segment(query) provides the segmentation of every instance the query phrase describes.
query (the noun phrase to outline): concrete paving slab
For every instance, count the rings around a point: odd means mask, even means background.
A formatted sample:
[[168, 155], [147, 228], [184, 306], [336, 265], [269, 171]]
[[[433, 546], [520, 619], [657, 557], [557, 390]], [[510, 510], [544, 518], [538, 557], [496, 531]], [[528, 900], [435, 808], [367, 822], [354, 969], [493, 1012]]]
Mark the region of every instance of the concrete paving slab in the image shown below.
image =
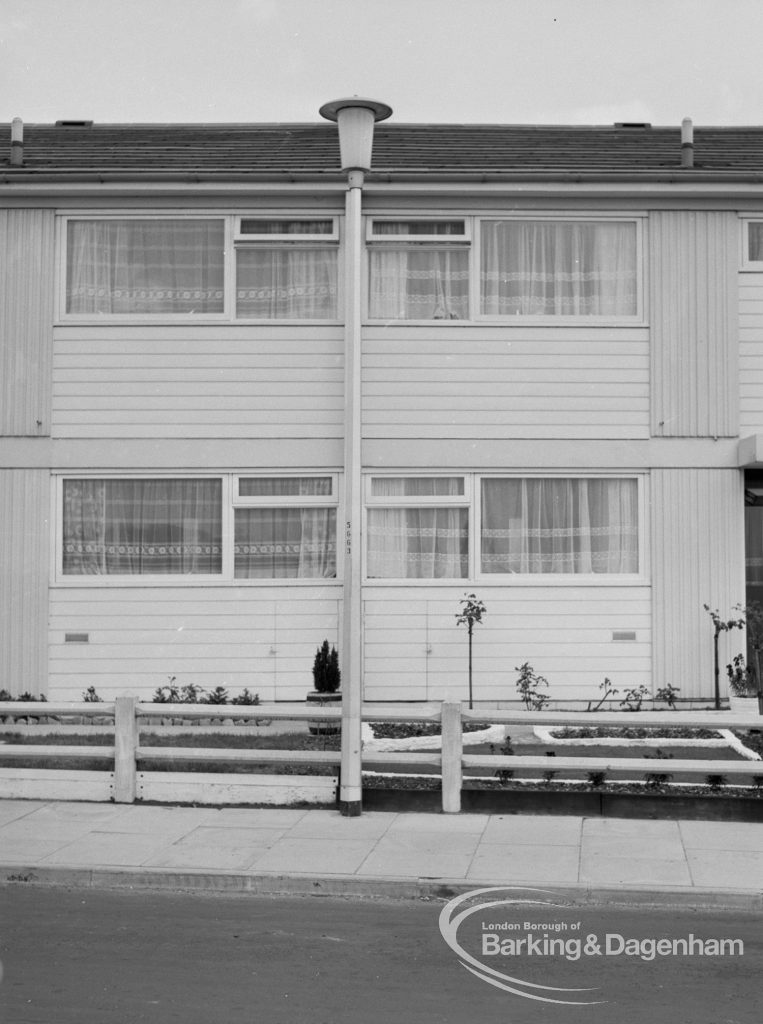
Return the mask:
[[340, 842], [330, 838], [295, 836], [290, 834], [280, 840], [267, 851], [256, 858], [250, 866], [249, 871], [308, 874], [354, 874], [365, 860], [374, 847], [374, 839], [344, 839]]
[[57, 822], [65, 822], [69, 824], [76, 822], [80, 822], [88, 828], [94, 828], [101, 824], [108, 822], [113, 822], [123, 816], [131, 809], [129, 805], [123, 804], [119, 805], [93, 802], [70, 803], [66, 802], [47, 802], [33, 812], [29, 819], [49, 821], [53, 828]]
[[94, 866], [99, 865], [141, 865], [167, 845], [166, 837], [158, 837], [144, 834], [108, 833], [90, 832], [88, 835], [60, 847], [53, 853], [45, 857], [43, 863], [47, 865], [57, 864]]
[[42, 862], [50, 855], [69, 844], [69, 840], [65, 839], [30, 837], [16, 838], [2, 839], [1, 852], [3, 864], [34, 864]]
[[483, 834], [483, 842], [488, 843], [504, 842], [512, 846], [521, 844], [540, 845], [545, 844], [566, 846], [579, 843], [581, 838], [583, 818], [575, 816], [490, 815]]
[[207, 824], [219, 827], [274, 827], [291, 828], [308, 815], [321, 812], [304, 808], [237, 808], [229, 807], [209, 808], [185, 808], [199, 816], [199, 824]]
[[17, 820], [46, 805], [44, 801], [8, 800], [2, 800], [0, 803], [0, 826], [10, 821]]
[[135, 833], [155, 833], [167, 835], [176, 833], [180, 830], [188, 831], [200, 824], [215, 821], [214, 809], [200, 808], [149, 806], [131, 805], [122, 814], [112, 819], [100, 822], [96, 826], [97, 830], [105, 832], [116, 831]]
[[759, 892], [763, 891], [763, 850], [756, 851], [748, 850], [724, 850], [719, 858], [718, 850], [688, 850], [687, 855], [688, 864], [694, 886], [722, 889], [733, 889], [744, 888], [753, 889]]
[[613, 836], [629, 837], [637, 839], [656, 838], [668, 836], [678, 836], [678, 822], [674, 820], [656, 820], [605, 818], [584, 818], [583, 837], [594, 838]]
[[581, 857], [585, 860], [589, 856], [620, 858], [633, 857], [637, 859], [660, 861], [686, 861], [686, 852], [678, 834], [675, 835], [637, 839], [620, 835], [595, 837], [588, 835], [583, 836], [581, 846]]
[[359, 870], [358, 874], [373, 875], [391, 874], [413, 877], [465, 877], [479, 841], [479, 836], [473, 833], [459, 833], [445, 837], [441, 832], [427, 832], [419, 828], [413, 831], [404, 831], [400, 829], [394, 833], [390, 832], [379, 840]]
[[379, 877], [395, 876], [413, 878], [466, 878], [473, 857], [471, 853], [440, 849], [434, 853], [415, 849], [376, 849], [370, 854], [356, 873], [360, 876]]
[[317, 838], [328, 837], [338, 841], [377, 838], [383, 835], [398, 816], [395, 812], [379, 812], [369, 813], [356, 817], [344, 817], [336, 810], [313, 810], [307, 813], [290, 829], [291, 835]]
[[241, 848], [237, 847], [223, 848], [198, 845], [193, 847], [186, 846], [181, 849], [173, 847], [163, 850], [155, 856], [147, 859], [144, 863], [144, 867], [173, 867], [185, 869], [198, 868], [213, 871], [243, 870], [249, 867], [262, 850], [256, 847]]
[[178, 852], [198, 847], [213, 849], [268, 849], [286, 834], [286, 830], [282, 828], [266, 828], [230, 827], [224, 828], [202, 825], [185, 834], [172, 845]]
[[411, 833], [420, 831], [451, 835], [465, 833], [480, 835], [484, 833], [488, 816], [477, 814], [442, 814], [420, 813], [407, 813], [395, 816], [389, 825], [387, 832], [390, 835], [401, 832]]
[[649, 858], [640, 859], [632, 856], [614, 856], [607, 852], [590, 852], [581, 859], [579, 880], [584, 883], [600, 885], [676, 886], [692, 886], [692, 877], [686, 860], [660, 860]]
[[3, 850], [7, 842], [20, 841], [27, 839], [53, 839], [61, 843], [67, 843], [88, 835], [91, 830], [89, 826], [81, 821], [74, 820], [70, 822], [59, 819], [52, 823], [46, 819], [41, 819], [32, 814], [28, 817], [15, 820], [0, 827], [0, 834]]
[[520, 844], [490, 843], [481, 843], [474, 857], [467, 874], [467, 879], [475, 881], [502, 881], [509, 885], [521, 882], [550, 883], [576, 883], [578, 878], [579, 855], [577, 846]]
[[681, 836], [686, 849], [724, 850], [742, 850], [763, 851], [763, 823], [714, 822], [702, 821], [686, 821], [678, 824]]

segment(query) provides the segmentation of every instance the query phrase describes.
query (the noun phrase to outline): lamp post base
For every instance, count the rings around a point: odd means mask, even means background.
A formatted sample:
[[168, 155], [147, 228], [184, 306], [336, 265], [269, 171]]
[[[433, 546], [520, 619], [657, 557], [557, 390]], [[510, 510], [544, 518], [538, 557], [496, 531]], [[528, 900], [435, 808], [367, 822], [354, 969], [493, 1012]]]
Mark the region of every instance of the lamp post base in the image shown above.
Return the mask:
[[347, 800], [339, 800], [339, 810], [343, 817], [353, 817], [360, 816], [362, 812], [362, 800], [357, 800], [353, 801]]

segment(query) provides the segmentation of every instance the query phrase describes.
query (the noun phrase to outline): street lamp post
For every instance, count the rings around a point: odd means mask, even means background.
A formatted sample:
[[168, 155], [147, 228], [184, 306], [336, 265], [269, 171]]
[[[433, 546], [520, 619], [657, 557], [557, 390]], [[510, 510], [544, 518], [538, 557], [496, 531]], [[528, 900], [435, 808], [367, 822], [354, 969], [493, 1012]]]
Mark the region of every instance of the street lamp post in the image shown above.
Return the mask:
[[353, 97], [324, 104], [320, 109], [321, 116], [338, 123], [341, 165], [347, 176], [345, 207], [344, 269], [345, 373], [344, 464], [344, 561], [343, 606], [340, 653], [343, 682], [341, 752], [340, 809], [345, 816], [358, 816], [362, 809], [362, 788], [361, 735], [363, 690], [362, 681], [361, 520], [362, 515], [361, 456], [362, 192], [366, 172], [370, 167], [375, 122], [391, 116], [391, 107], [376, 101]]

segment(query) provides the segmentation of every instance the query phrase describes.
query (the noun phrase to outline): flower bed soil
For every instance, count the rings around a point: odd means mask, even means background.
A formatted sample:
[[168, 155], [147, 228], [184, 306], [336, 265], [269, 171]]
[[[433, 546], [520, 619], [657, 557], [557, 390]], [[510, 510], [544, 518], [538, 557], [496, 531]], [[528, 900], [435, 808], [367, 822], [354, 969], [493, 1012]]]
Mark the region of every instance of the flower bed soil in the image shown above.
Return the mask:
[[720, 733], [716, 730], [701, 728], [692, 729], [687, 727], [663, 728], [626, 727], [601, 727], [557, 727], [550, 730], [553, 736], [560, 739], [601, 738], [646, 739], [716, 739], [720, 737]]

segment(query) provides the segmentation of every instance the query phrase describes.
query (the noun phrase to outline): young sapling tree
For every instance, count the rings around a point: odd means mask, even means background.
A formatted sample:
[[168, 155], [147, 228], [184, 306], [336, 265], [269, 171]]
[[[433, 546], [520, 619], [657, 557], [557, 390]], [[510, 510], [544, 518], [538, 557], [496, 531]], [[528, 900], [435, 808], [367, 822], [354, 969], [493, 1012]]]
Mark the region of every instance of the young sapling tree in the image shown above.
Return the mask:
[[468, 634], [468, 672], [469, 708], [473, 709], [473, 663], [472, 658], [473, 632], [475, 624], [481, 623], [483, 617], [486, 613], [485, 605], [474, 593], [466, 595], [461, 601], [462, 611], [456, 615], [456, 625], [466, 625]]
[[717, 609], [713, 610], [705, 603], [704, 608], [711, 618], [713, 626], [714, 670], [714, 704], [715, 710], [719, 710], [721, 706], [720, 693], [719, 650], [719, 639], [721, 634], [737, 628], [743, 629], [745, 625], [745, 619], [741, 618], [724, 620]]

